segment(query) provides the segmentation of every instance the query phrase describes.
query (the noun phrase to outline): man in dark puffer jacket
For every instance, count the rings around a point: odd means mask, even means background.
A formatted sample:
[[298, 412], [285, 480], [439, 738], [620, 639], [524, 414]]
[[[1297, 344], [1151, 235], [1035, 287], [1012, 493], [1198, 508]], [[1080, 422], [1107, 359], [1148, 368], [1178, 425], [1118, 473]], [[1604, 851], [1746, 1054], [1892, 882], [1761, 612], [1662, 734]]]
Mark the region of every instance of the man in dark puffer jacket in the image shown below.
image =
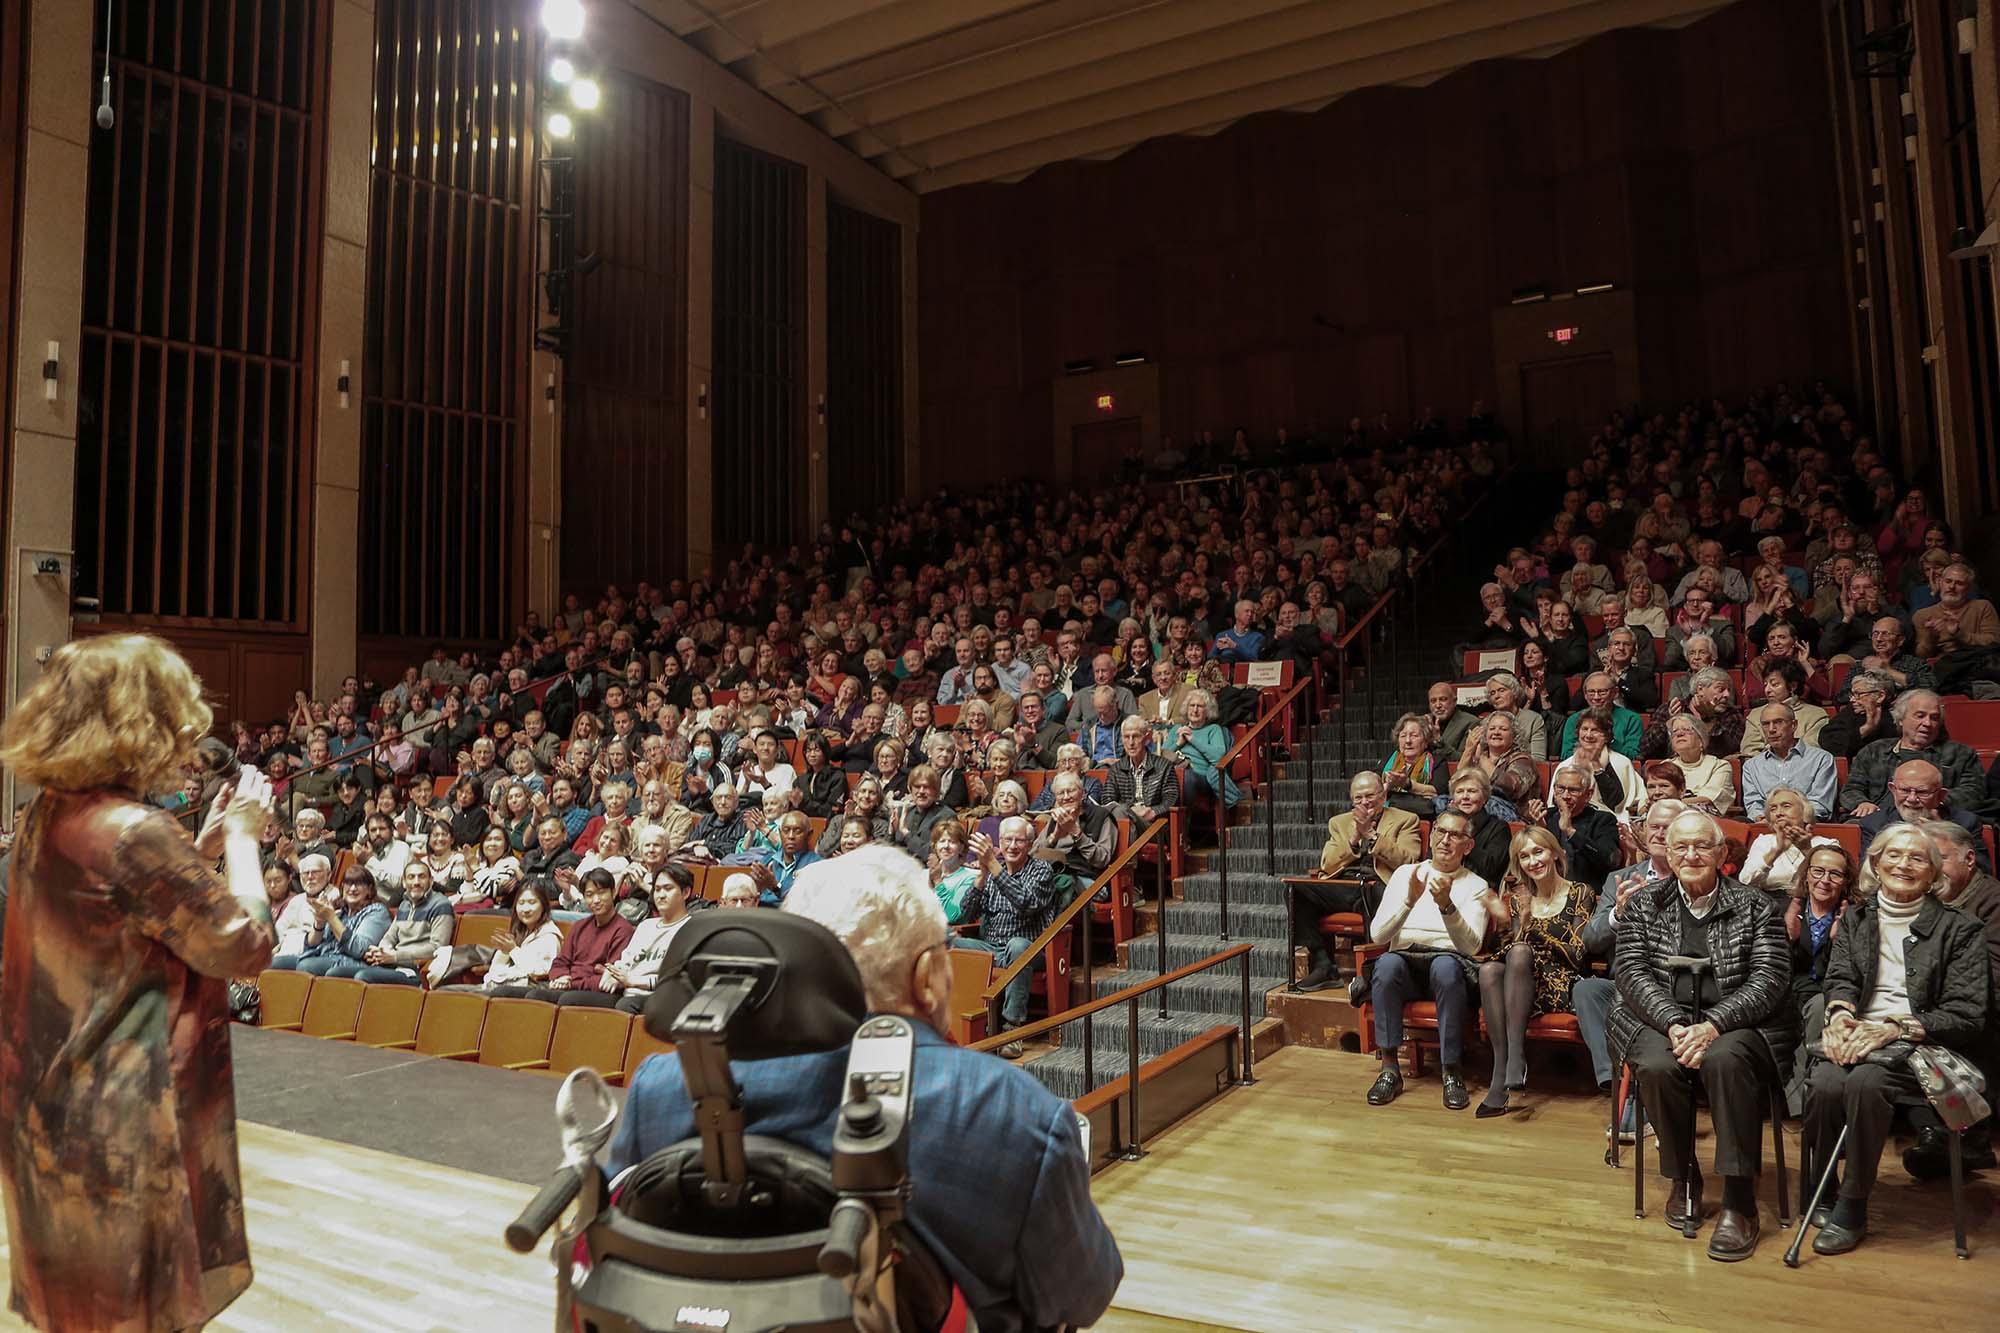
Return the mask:
[[[1759, 1236], [1755, 1188], [1770, 1081], [1785, 1079], [1798, 1040], [1796, 1013], [1788, 1001], [1790, 966], [1784, 929], [1763, 895], [1720, 873], [1724, 834], [1711, 816], [1689, 811], [1668, 828], [1668, 861], [1676, 878], [1662, 881], [1635, 898], [1631, 917], [1620, 925], [1615, 961], [1618, 1000], [1609, 1024], [1612, 1066], [1629, 1060], [1647, 1117], [1658, 1131], [1661, 1173], [1672, 1181], [1667, 1220], [1678, 1229], [1689, 1212], [1701, 1219], [1702, 1181], [1693, 1159], [1696, 1078], [1707, 1091], [1715, 1128], [1717, 1172], [1724, 1177], [1723, 1204], [1709, 1248], [1710, 1257], [1729, 1262], [1751, 1257]], [[1700, 1023], [1692, 1023], [1694, 999], [1687, 972], [1669, 972], [1663, 960], [1674, 955], [1707, 957], [1711, 966], [1701, 981]]]

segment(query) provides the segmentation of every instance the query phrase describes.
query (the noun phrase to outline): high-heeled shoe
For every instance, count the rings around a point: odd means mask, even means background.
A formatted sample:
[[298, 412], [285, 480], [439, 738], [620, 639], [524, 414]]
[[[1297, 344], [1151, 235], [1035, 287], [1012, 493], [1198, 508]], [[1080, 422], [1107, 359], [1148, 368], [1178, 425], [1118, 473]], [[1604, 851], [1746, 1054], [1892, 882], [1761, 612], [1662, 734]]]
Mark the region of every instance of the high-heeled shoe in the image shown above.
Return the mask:
[[1482, 1101], [1475, 1109], [1475, 1118], [1493, 1118], [1528, 1109], [1526, 1105], [1516, 1105], [1505, 1102], [1495, 1105]]

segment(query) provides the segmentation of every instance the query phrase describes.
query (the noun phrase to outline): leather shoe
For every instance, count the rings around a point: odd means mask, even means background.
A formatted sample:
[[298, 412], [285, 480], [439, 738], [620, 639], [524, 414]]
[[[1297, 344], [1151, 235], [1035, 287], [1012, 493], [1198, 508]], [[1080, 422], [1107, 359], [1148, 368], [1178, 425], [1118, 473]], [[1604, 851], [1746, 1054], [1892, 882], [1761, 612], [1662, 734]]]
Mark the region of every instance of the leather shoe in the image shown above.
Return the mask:
[[1445, 1070], [1442, 1075], [1443, 1095], [1443, 1104], [1446, 1109], [1456, 1111], [1465, 1109], [1470, 1103], [1469, 1092], [1461, 1075], [1451, 1070]]
[[1403, 1080], [1399, 1070], [1391, 1067], [1383, 1070], [1367, 1093], [1367, 1103], [1373, 1106], [1387, 1105], [1398, 1097], [1403, 1089]]
[[1760, 1236], [1760, 1222], [1756, 1213], [1743, 1213], [1725, 1206], [1720, 1212], [1708, 1249], [1709, 1257], [1722, 1262], [1735, 1262], [1752, 1258]]
[[1335, 978], [1335, 972], [1331, 964], [1321, 964], [1314, 967], [1296, 983], [1296, 989], [1301, 992], [1314, 992], [1330, 986]]
[[1867, 1234], [1866, 1224], [1852, 1228], [1830, 1223], [1818, 1231], [1812, 1243], [1813, 1253], [1830, 1256], [1847, 1253], [1856, 1248]]
[[[1903, 1152], [1902, 1158], [1906, 1171], [1915, 1179], [1922, 1181], [1945, 1179], [1950, 1173], [1949, 1132], [1933, 1125], [1921, 1130], [1916, 1144]], [[1962, 1168], [1967, 1172], [1991, 1168], [1997, 1163], [1990, 1136], [1978, 1139], [1970, 1132], [1964, 1136], [1961, 1145]]]
[[1823, 1205], [1813, 1210], [1808, 1223], [1814, 1228], [1823, 1230], [1829, 1225], [1834, 1209], [1829, 1205]]
[[1700, 1227], [1703, 1217], [1702, 1182], [1699, 1176], [1693, 1179], [1691, 1191], [1687, 1182], [1674, 1180], [1664, 1218], [1668, 1226], [1676, 1230], [1683, 1230], [1691, 1209], [1696, 1226]]

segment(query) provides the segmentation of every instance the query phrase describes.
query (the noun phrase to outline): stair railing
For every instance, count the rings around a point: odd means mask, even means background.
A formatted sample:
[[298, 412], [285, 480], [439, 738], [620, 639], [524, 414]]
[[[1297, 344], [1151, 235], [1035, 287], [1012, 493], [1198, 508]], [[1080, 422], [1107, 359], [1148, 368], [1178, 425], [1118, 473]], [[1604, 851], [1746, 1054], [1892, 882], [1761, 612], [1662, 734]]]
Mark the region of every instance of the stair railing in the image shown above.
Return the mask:
[[[1080, 889], [1025, 951], [993, 977], [981, 995], [986, 1005], [989, 1033], [1005, 1036], [1001, 1031], [1001, 999], [1007, 985], [1038, 959], [1063, 929], [1088, 908], [1098, 892], [1110, 885], [1115, 893], [1115, 880], [1134, 860], [1141, 850], [1163, 836], [1170, 826], [1170, 818], [1164, 813], [1136, 836], [1087, 887]], [[1167, 848], [1161, 847], [1159, 879], [1161, 902], [1157, 928], [1160, 972], [1166, 972], [1167, 950], [1166, 922], [1168, 889], [1164, 873], [1168, 858]], [[1093, 959], [1086, 916], [1084, 955], [1086, 990], [1093, 989]], [[1085, 1033], [1086, 1066], [1090, 1060], [1090, 1034], [1087, 1026]]]
[[1124, 1160], [1136, 1160], [1144, 1156], [1139, 1112], [1140, 1070], [1138, 1030], [1140, 998], [1150, 993], [1233, 960], [1241, 960], [1240, 1040], [1242, 1051], [1241, 1077], [1234, 1080], [1239, 1087], [1255, 1083], [1251, 1004], [1251, 942], [1241, 942], [1208, 957], [1156, 977], [1004, 1033], [997, 1034], [972, 1044], [972, 1050], [992, 1051], [1009, 1042], [1043, 1034], [1081, 1018], [1085, 1034], [1084, 1055], [1086, 1092], [1095, 1086], [1089, 1017], [1118, 1005], [1127, 1005], [1129, 1090], [1126, 1098], [1130, 1131]]
[[[1269, 733], [1273, 725], [1285, 721], [1300, 699], [1315, 687], [1311, 674], [1305, 674], [1233, 744], [1216, 765], [1219, 785], [1239, 756], [1252, 745], [1258, 745], [1266, 761], [1263, 772], [1269, 775], [1268, 752]], [[1230, 940], [1228, 874], [1229, 827], [1228, 820], [1229, 808], [1218, 790], [1216, 804], [1219, 879], [1220, 937], [1226, 944]], [[1275, 786], [1265, 800], [1269, 865], [1275, 874]], [[1252, 792], [1253, 816], [1256, 796]]]

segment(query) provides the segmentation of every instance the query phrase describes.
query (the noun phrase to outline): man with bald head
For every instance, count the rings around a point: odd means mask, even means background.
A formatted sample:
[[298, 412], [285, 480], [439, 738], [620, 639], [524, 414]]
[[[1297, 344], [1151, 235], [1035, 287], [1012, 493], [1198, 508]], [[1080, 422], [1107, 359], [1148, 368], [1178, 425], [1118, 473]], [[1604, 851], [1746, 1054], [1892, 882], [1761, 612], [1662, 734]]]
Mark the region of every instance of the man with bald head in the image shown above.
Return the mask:
[[1928, 760], [1912, 759], [1899, 765], [1891, 777], [1884, 806], [1860, 820], [1863, 847], [1868, 846], [1883, 829], [1904, 823], [1919, 825], [1934, 821], [1948, 821], [1965, 829], [1973, 836], [1979, 868], [1990, 873], [1991, 869], [1985, 846], [1982, 822], [1970, 811], [1952, 807], [1939, 768]]
[[1870, 629], [1869, 652], [1857, 662], [1860, 669], [1874, 672], [1891, 681], [1899, 691], [1912, 688], [1929, 689], [1936, 685], [1936, 675], [1927, 660], [1908, 651], [1904, 622], [1894, 615], [1884, 614], [1875, 619]]

